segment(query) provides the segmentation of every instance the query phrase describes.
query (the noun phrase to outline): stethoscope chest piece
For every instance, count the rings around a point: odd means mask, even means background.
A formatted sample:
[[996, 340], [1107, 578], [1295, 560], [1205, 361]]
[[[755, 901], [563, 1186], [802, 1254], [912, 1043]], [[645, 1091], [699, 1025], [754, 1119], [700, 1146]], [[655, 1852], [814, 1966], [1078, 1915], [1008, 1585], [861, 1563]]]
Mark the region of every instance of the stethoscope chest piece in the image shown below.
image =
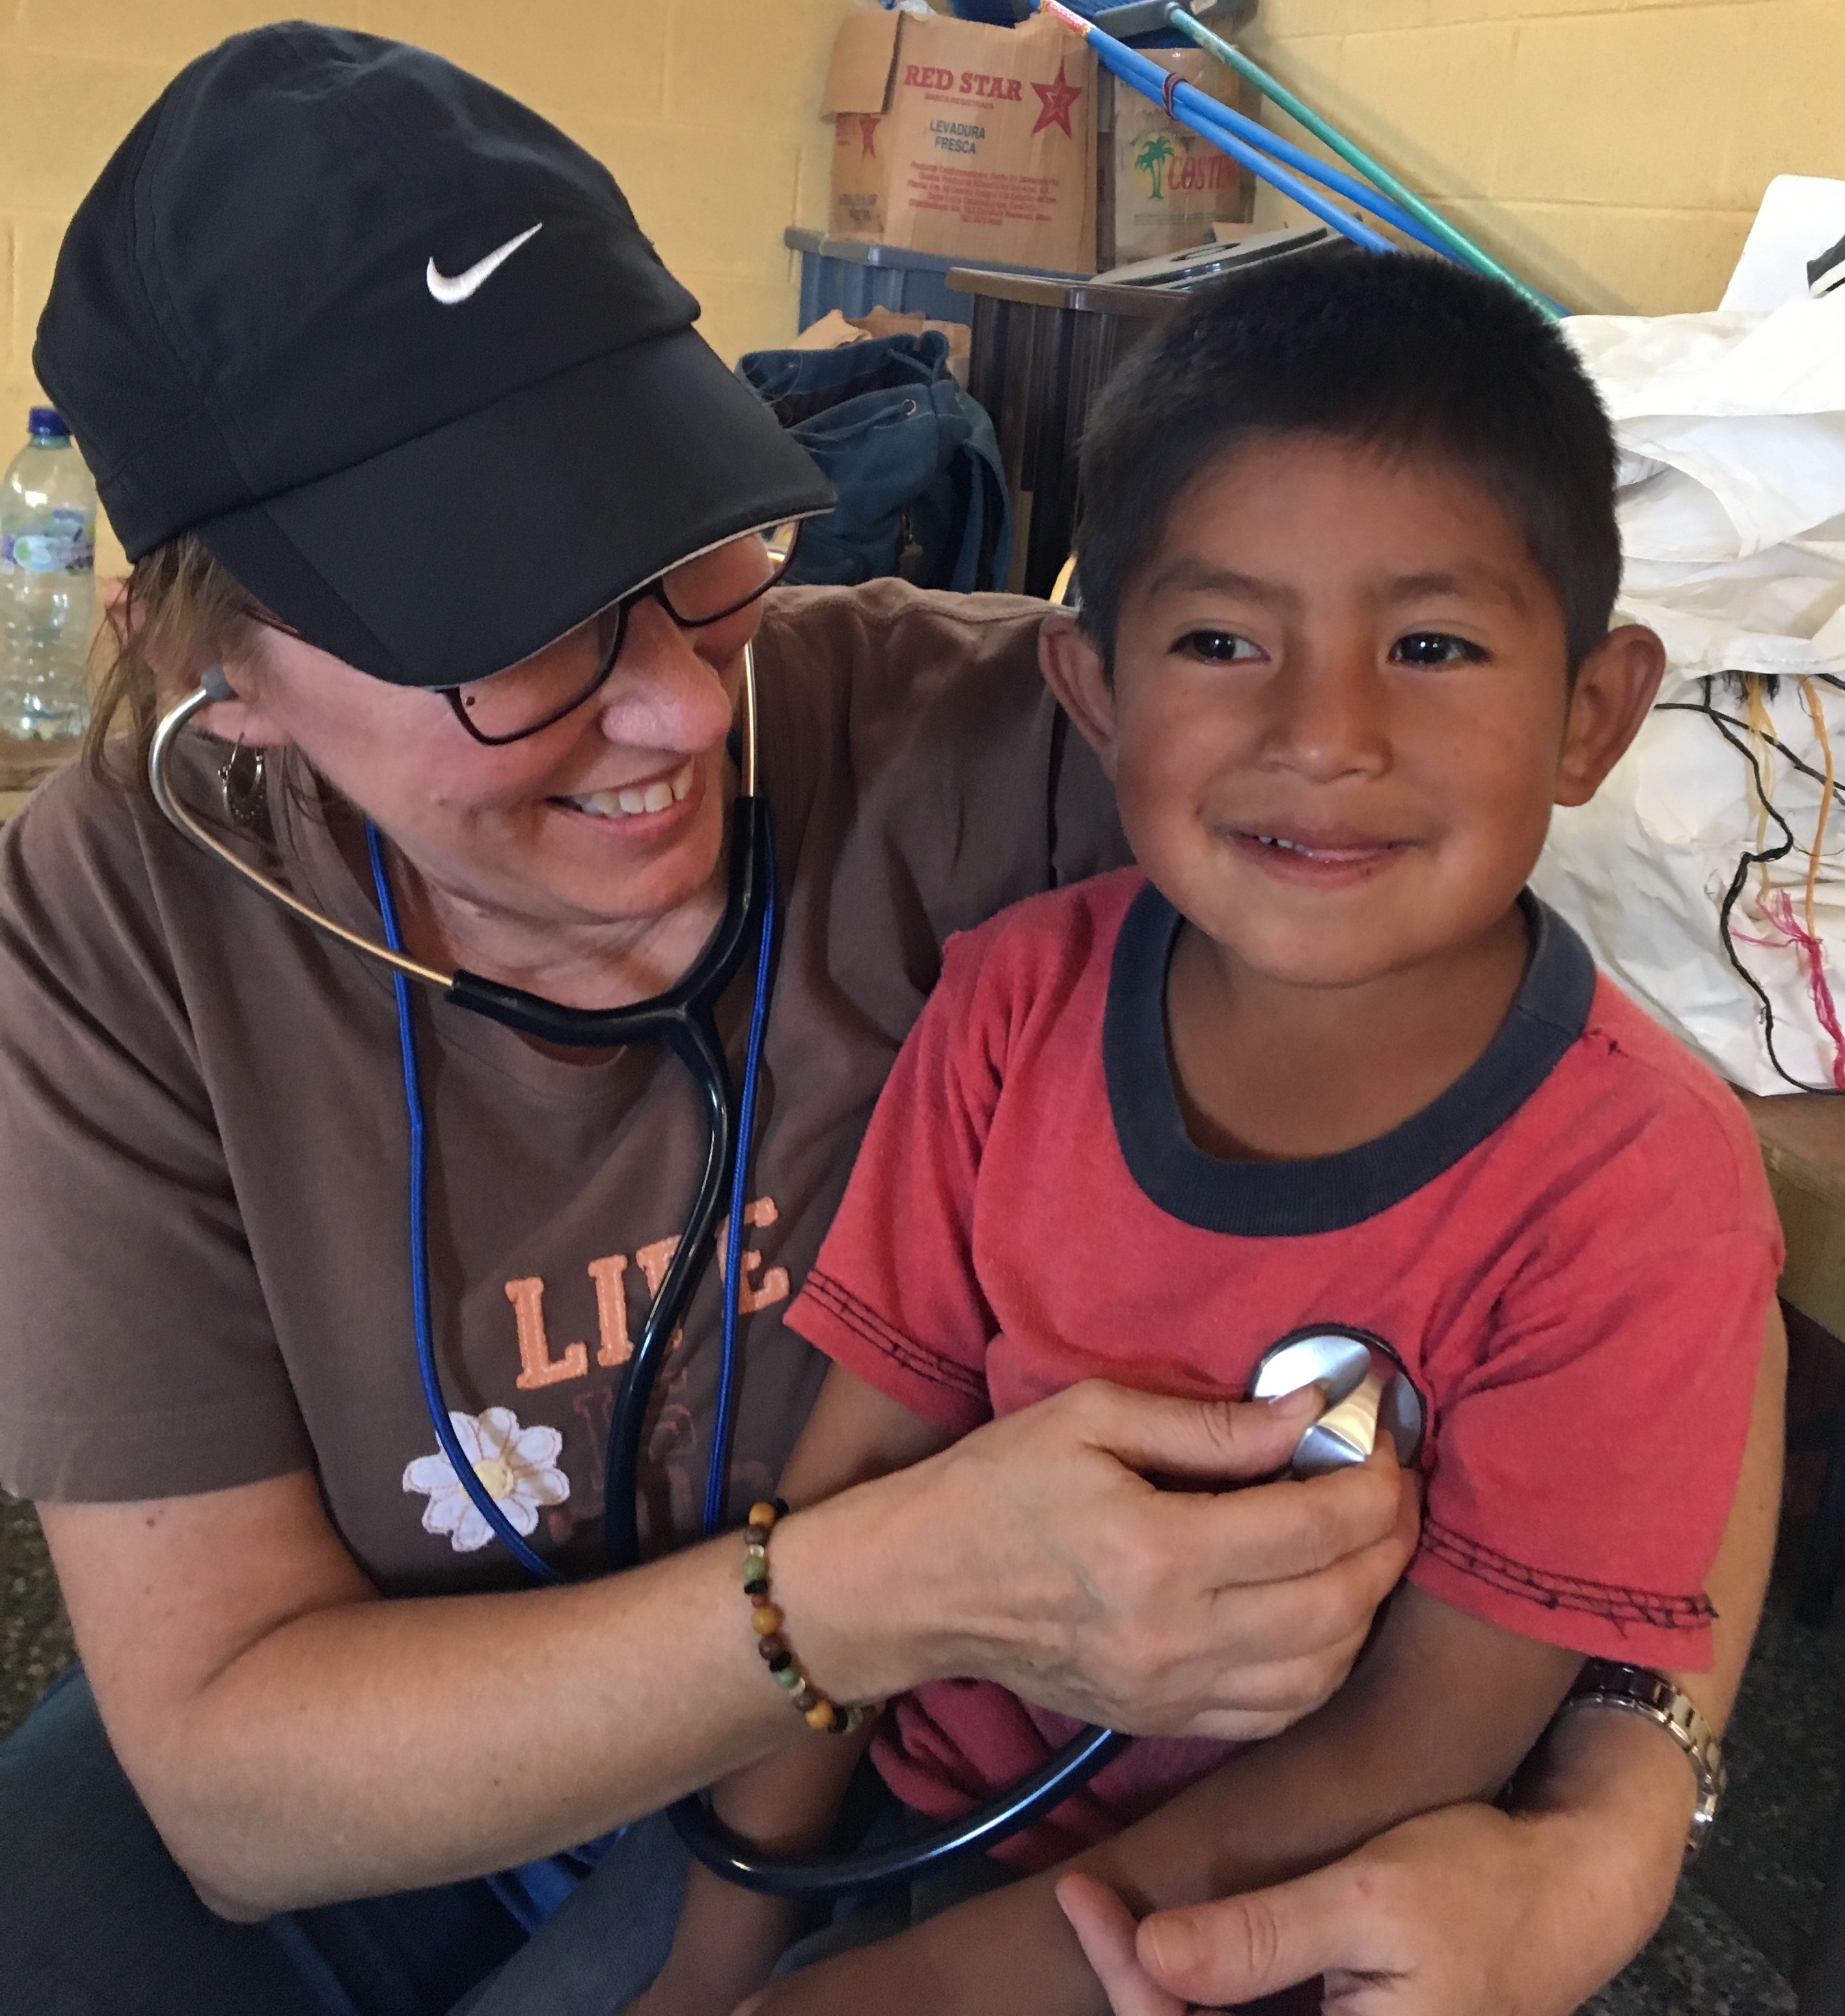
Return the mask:
[[1400, 1463], [1407, 1468], [1418, 1460], [1425, 1435], [1425, 1413], [1422, 1397], [1396, 1354], [1380, 1338], [1353, 1330], [1328, 1325], [1295, 1333], [1272, 1345], [1260, 1361], [1249, 1389], [1251, 1399], [1276, 1399], [1317, 1382], [1328, 1391], [1327, 1410], [1303, 1435], [1289, 1466], [1289, 1474], [1304, 1479], [1365, 1461], [1383, 1435], [1390, 1438]]

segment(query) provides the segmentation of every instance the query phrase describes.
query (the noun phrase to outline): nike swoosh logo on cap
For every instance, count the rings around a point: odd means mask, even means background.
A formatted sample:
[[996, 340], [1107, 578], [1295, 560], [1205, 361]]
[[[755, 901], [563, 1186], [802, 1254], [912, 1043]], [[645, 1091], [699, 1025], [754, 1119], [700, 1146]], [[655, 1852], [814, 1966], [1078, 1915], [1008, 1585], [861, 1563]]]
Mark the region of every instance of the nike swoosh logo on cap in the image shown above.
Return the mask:
[[513, 237], [462, 272], [450, 278], [440, 273], [433, 255], [429, 260], [425, 275], [428, 292], [437, 302], [444, 305], [454, 305], [469, 299], [503, 264], [543, 228], [541, 221]]

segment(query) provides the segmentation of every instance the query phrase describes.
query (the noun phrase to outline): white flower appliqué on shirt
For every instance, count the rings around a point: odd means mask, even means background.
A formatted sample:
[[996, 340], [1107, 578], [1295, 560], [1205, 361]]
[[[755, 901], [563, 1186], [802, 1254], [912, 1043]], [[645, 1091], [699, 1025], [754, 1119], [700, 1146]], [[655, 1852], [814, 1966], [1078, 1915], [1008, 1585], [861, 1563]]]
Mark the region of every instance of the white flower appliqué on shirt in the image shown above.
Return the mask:
[[[542, 1424], [521, 1428], [515, 1414], [504, 1407], [493, 1407], [476, 1417], [452, 1410], [449, 1419], [473, 1470], [511, 1526], [522, 1536], [530, 1535], [537, 1525], [539, 1507], [561, 1503], [570, 1496], [570, 1481], [557, 1463], [563, 1438], [558, 1429]], [[432, 1535], [447, 1534], [455, 1551], [478, 1550], [492, 1538], [492, 1530], [459, 1482], [447, 1456], [439, 1452], [412, 1460], [403, 1473], [402, 1489], [429, 1496], [421, 1524]]]

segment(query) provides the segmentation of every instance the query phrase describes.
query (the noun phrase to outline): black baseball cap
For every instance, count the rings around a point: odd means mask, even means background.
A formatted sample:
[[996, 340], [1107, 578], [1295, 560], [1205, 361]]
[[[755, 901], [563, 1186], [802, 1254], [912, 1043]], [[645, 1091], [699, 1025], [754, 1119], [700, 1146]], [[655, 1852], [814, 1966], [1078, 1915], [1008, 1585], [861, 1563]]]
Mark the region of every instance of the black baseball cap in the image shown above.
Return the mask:
[[812, 462], [694, 330], [699, 304], [666, 271], [606, 167], [520, 103], [428, 52], [352, 31], [288, 22], [233, 37], [182, 70], [127, 137], [78, 209], [63, 241], [33, 356], [36, 374], [85, 449], [110, 520], [132, 560], [189, 529], [272, 613], [318, 646], [380, 678], [413, 686], [456, 685], [517, 661], [683, 559], [744, 532], [828, 508], [833, 493]]

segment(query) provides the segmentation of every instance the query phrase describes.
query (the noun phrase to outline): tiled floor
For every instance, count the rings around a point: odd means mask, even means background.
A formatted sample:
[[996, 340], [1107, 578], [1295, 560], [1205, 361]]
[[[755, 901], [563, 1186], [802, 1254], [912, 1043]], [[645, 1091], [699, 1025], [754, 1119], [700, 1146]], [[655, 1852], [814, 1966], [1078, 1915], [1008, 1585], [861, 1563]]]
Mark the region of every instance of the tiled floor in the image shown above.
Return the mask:
[[0, 1494], [0, 1736], [16, 1727], [48, 1683], [72, 1659], [74, 1651], [52, 1571], [31, 1508]]
[[[1814, 1910], [1845, 1748], [1845, 1620], [1818, 1634], [1793, 1622], [1785, 1589], [1778, 1586], [1728, 1739], [1732, 1789], [1713, 1841], [1688, 1880], [1662, 1932], [1623, 1977], [1588, 2005], [1589, 2016], [1792, 2016], [1795, 2004], [1788, 1981]], [[30, 1510], [0, 1497], [0, 1735], [16, 1724], [71, 1652], [49, 1564]]]

